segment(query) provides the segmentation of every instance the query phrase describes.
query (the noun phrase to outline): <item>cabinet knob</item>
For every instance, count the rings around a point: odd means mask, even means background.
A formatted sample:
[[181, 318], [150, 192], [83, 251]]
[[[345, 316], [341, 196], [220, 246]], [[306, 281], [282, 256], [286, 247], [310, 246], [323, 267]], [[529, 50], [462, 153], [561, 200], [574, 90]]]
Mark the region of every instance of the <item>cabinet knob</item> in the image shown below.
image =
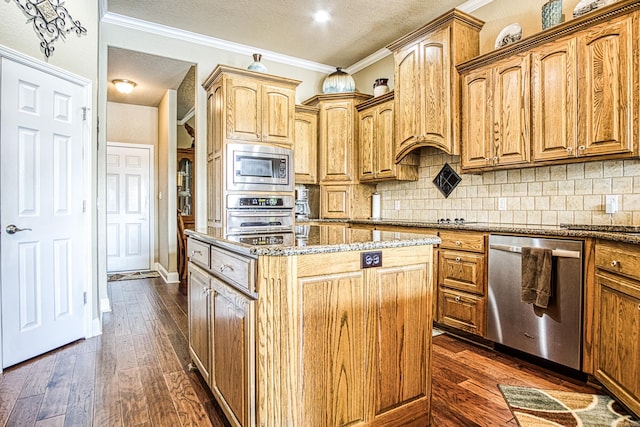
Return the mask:
[[581, 151], [583, 151], [587, 148], [583, 145], [582, 145], [577, 148]]
[[640, 310], [640, 304], [638, 304], [638, 310]]
[[459, 261], [460, 263], [461, 259], [460, 257], [456, 257], [455, 259], [458, 263]]
[[457, 240], [456, 242], [455, 240], [455, 245], [457, 246], [461, 246], [462, 244], [463, 243], [459, 240]]
[[455, 299], [456, 302], [460, 302], [461, 299], [460, 296], [456, 296]]
[[620, 264], [620, 262], [616, 260], [614, 260], [611, 262], [611, 266], [614, 267], [618, 267]]
[[489, 162], [491, 159], [489, 157], [485, 157], [484, 161], [485, 160], [487, 162]]
[[570, 153], [574, 150], [573, 149], [572, 147], [567, 147], [566, 151]]

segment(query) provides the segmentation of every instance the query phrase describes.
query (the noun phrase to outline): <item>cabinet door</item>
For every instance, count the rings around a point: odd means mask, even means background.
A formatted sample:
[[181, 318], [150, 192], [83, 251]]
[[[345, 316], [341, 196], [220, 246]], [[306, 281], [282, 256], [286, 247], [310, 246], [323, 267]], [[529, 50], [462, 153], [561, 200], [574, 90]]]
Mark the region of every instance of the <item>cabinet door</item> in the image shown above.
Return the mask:
[[366, 385], [365, 370], [367, 363], [365, 333], [366, 324], [365, 303], [365, 283], [363, 270], [349, 271], [327, 275], [323, 274], [323, 265], [316, 266], [318, 275], [298, 279], [302, 325], [300, 342], [303, 371], [301, 384], [302, 416], [301, 426], [325, 426], [352, 425], [364, 422], [366, 415], [365, 389]]
[[189, 352], [192, 360], [208, 384], [210, 380], [210, 331], [210, 293], [209, 276], [201, 269], [190, 263], [188, 269], [189, 269], [188, 280], [188, 315], [189, 329]]
[[375, 155], [376, 175], [377, 179], [391, 179], [396, 177], [396, 170], [394, 144], [394, 102], [388, 102], [379, 106], [376, 110], [376, 114]]
[[317, 147], [318, 143], [317, 128], [317, 113], [297, 112], [295, 119], [295, 131], [294, 154], [295, 184], [317, 184]]
[[593, 155], [630, 152], [633, 148], [634, 118], [637, 113], [638, 92], [634, 85], [634, 73], [633, 64], [637, 62], [637, 54], [633, 50], [634, 41], [636, 37], [633, 16], [615, 22], [611, 22], [596, 26], [578, 37], [578, 53], [579, 61], [578, 84], [579, 113], [578, 155]]
[[294, 138], [294, 122], [295, 100], [295, 93], [293, 90], [264, 84], [262, 87], [262, 108], [261, 113], [262, 121], [261, 128], [262, 132], [261, 139], [264, 142], [286, 144], [293, 144]]
[[438, 312], [437, 321], [442, 324], [471, 333], [482, 336], [486, 335], [486, 321], [485, 298], [441, 287], [438, 292]]
[[422, 73], [419, 85], [422, 96], [420, 114], [420, 122], [422, 123], [421, 138], [431, 145], [439, 147], [452, 155], [453, 143], [451, 136], [451, 98], [452, 94], [451, 81], [451, 55], [449, 51], [450, 43], [450, 29], [446, 28], [430, 35], [428, 39], [420, 44]]
[[255, 390], [256, 386], [255, 373], [255, 301], [234, 290], [229, 285], [211, 277], [212, 291], [212, 313], [213, 317], [212, 328], [212, 363], [214, 367], [211, 378], [211, 389], [231, 424], [235, 426], [244, 426], [255, 425]]
[[595, 372], [594, 376], [621, 401], [637, 414], [640, 414], [640, 283], [605, 273], [597, 273], [596, 278], [596, 289], [594, 353]]
[[322, 185], [320, 188], [320, 202], [321, 218], [326, 219], [345, 219], [350, 218], [351, 211], [350, 206], [352, 194], [352, 186], [348, 185]]
[[376, 144], [377, 123], [376, 116], [376, 108], [370, 108], [359, 113], [359, 144], [360, 176], [360, 181], [370, 181], [376, 179], [376, 154], [375, 150]]
[[576, 157], [577, 141], [577, 109], [578, 103], [577, 96], [576, 41], [574, 37], [570, 39], [558, 41], [534, 50], [532, 54], [532, 115], [533, 161], [541, 161]]
[[394, 98], [396, 114], [395, 125], [395, 153], [396, 155], [410, 151], [411, 146], [417, 141], [420, 125], [419, 118], [417, 113], [421, 107], [420, 101], [419, 70], [419, 55], [420, 51], [417, 43], [397, 51], [394, 56], [395, 66], [395, 81]]
[[228, 104], [226, 107], [226, 137], [232, 139], [246, 141], [260, 141], [262, 137], [261, 100], [261, 88], [259, 83], [253, 80], [234, 77], [229, 79], [227, 88], [227, 96]]
[[492, 116], [491, 68], [487, 67], [472, 72], [464, 76], [462, 91], [462, 113], [461, 148], [462, 152], [461, 165], [463, 169], [483, 168], [491, 164], [493, 138], [492, 127], [493, 120]]
[[[427, 260], [427, 264], [418, 264], [399, 267], [384, 267], [369, 270], [368, 308], [367, 318], [371, 319], [367, 329], [369, 348], [370, 371], [366, 377], [375, 379], [373, 386], [373, 420], [372, 424], [381, 425], [403, 425], [394, 418], [393, 409], [403, 405], [411, 405], [414, 409], [412, 414], [428, 414], [431, 394], [429, 379], [431, 365], [425, 362], [430, 359], [431, 335], [432, 301], [431, 283], [425, 269], [431, 267]], [[420, 425], [427, 425], [429, 421], [427, 417]], [[412, 419], [412, 425], [418, 425], [418, 421]], [[382, 262], [391, 262], [388, 258]]]
[[354, 107], [352, 101], [340, 101], [323, 103], [320, 112], [320, 145], [321, 159], [320, 180], [324, 182], [345, 182], [356, 183], [355, 172], [356, 168], [354, 156], [355, 152], [354, 141]]
[[462, 252], [439, 250], [438, 284], [452, 288], [480, 295], [484, 295], [485, 291], [485, 279], [485, 259], [484, 255]]
[[530, 62], [529, 55], [521, 56], [502, 61], [494, 65], [493, 77], [494, 127], [493, 132], [494, 136], [493, 161], [495, 165], [500, 165], [524, 163], [529, 161], [530, 143]]

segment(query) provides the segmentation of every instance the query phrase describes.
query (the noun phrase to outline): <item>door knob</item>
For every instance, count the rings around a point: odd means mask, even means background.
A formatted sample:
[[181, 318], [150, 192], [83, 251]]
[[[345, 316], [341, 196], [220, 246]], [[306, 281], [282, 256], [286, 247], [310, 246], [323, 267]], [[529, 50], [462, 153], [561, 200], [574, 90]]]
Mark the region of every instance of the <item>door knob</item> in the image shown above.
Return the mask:
[[15, 224], [11, 224], [6, 227], [6, 232], [11, 235], [21, 231], [30, 231], [33, 229], [29, 228], [20, 228], [14, 225]]

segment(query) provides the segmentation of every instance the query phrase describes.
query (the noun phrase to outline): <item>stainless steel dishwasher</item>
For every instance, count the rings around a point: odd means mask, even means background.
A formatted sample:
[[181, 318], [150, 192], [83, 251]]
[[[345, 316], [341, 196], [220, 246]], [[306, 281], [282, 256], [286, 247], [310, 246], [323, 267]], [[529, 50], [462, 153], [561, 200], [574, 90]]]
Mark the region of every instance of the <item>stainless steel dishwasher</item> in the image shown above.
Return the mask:
[[[488, 305], [487, 338], [496, 343], [578, 370], [581, 364], [582, 330], [582, 242], [569, 240], [498, 235], [489, 235], [488, 273]], [[521, 302], [521, 247], [532, 247], [552, 249], [551, 295], [548, 307], [544, 309]]]

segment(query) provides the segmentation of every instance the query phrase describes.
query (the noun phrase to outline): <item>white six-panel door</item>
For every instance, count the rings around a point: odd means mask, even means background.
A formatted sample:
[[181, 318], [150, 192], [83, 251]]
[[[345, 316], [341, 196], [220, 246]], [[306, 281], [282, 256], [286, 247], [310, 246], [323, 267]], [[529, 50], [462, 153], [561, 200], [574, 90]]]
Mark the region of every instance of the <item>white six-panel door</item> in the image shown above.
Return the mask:
[[107, 143], [106, 166], [107, 272], [150, 270], [152, 261], [150, 206], [150, 179], [151, 149], [147, 146], [141, 146]]
[[83, 236], [83, 123], [84, 91], [82, 86], [1, 57], [1, 100], [0, 121], [1, 160], [0, 167], [1, 201], [0, 214], [1, 228], [2, 366], [7, 367], [78, 339], [84, 337], [84, 297], [85, 241], [89, 241], [89, 236]]

